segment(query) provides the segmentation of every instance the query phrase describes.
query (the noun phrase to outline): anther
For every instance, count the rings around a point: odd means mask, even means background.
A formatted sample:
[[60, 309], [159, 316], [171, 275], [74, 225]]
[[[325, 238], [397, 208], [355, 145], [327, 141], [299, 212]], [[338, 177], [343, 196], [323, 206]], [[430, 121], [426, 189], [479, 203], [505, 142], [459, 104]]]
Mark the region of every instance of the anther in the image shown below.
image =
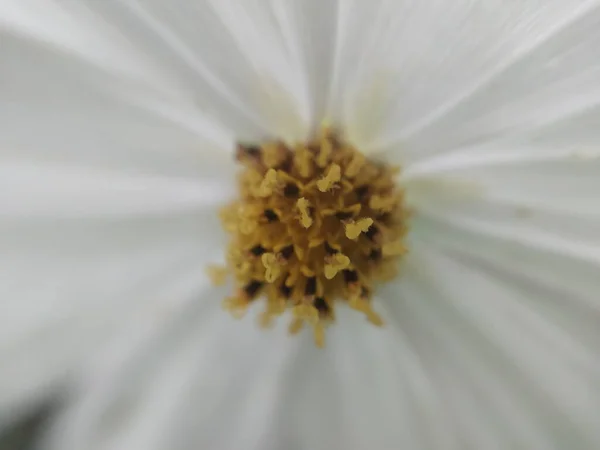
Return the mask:
[[258, 225], [256, 218], [256, 212], [254, 208], [241, 206], [238, 209], [239, 222], [238, 226], [239, 230], [242, 234], [247, 235], [251, 234], [257, 229]]
[[295, 306], [292, 311], [293, 315], [298, 318], [300, 318], [312, 324], [318, 323], [319, 317], [319, 313], [317, 309], [311, 304], [301, 304]]
[[341, 179], [341, 170], [340, 166], [334, 163], [329, 168], [326, 175], [324, 177], [317, 181], [317, 186], [320, 192], [324, 193], [332, 189]]
[[279, 186], [279, 182], [277, 172], [276, 170], [271, 168], [267, 171], [261, 184], [258, 189], [257, 194], [261, 197], [268, 197], [272, 195], [276, 191]]
[[308, 229], [313, 224], [313, 220], [310, 214], [310, 202], [306, 198], [302, 197], [297, 201], [296, 205], [300, 213], [300, 221], [303, 227]]
[[319, 152], [316, 159], [316, 163], [321, 169], [327, 166], [330, 157], [333, 151], [333, 147], [331, 141], [327, 139], [324, 139], [321, 144]]
[[249, 235], [253, 233], [256, 229], [258, 225], [256, 222], [249, 219], [244, 218], [240, 218], [239, 227], [240, 232], [245, 235]]
[[397, 241], [393, 242], [387, 243], [383, 245], [382, 250], [383, 256], [396, 256], [401, 255], [406, 253], [407, 249], [401, 241]]
[[352, 159], [346, 168], [345, 175], [349, 178], [354, 178], [359, 172], [365, 164], [365, 157], [358, 153], [355, 153]]
[[306, 147], [302, 146], [297, 148], [294, 154], [294, 159], [298, 172], [301, 176], [305, 178], [309, 178], [313, 173], [312, 160], [311, 154]]
[[325, 278], [329, 280], [334, 278], [338, 272], [349, 267], [350, 263], [350, 258], [342, 253], [334, 253], [336, 254], [326, 256], [325, 261], [324, 272]]
[[372, 209], [387, 212], [391, 211], [394, 207], [396, 203], [396, 199], [392, 196], [386, 196], [374, 195], [370, 198], [369, 205]]
[[288, 159], [289, 153], [285, 146], [278, 142], [273, 144], [264, 146], [263, 151], [263, 161], [266, 167], [273, 168], [280, 168], [286, 161]]
[[278, 256], [273, 253], [264, 253], [261, 257], [262, 263], [265, 269], [265, 280], [270, 283], [274, 282], [282, 273], [282, 261]]
[[345, 233], [347, 238], [353, 240], [358, 238], [361, 233], [367, 233], [374, 221], [370, 218], [363, 218], [356, 221], [350, 220], [345, 223]]

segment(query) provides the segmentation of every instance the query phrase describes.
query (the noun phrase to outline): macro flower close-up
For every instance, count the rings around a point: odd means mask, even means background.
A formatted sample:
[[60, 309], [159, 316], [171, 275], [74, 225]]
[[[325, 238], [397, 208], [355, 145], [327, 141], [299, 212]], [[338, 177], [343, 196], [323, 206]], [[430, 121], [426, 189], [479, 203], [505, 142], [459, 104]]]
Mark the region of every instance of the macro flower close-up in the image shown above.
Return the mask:
[[48, 412], [32, 438], [38, 450], [354, 450], [506, 450], [591, 450], [600, 448], [600, 0], [0, 0], [0, 433], [42, 409]]

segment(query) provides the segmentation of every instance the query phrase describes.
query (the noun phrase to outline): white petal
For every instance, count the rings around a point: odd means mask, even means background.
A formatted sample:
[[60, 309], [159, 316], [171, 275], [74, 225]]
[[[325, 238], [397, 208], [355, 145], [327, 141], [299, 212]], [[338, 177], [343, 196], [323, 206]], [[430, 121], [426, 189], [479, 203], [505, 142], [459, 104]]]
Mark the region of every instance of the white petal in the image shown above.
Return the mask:
[[600, 4], [597, 0], [581, 0], [573, 2], [528, 0], [517, 2], [477, 2], [462, 0], [450, 2], [431, 0], [422, 2], [403, 1], [377, 2], [375, 10], [364, 22], [359, 19], [362, 10], [351, 11], [357, 17], [347, 31], [354, 35], [342, 52], [344, 61], [338, 101], [344, 100], [347, 124], [354, 139], [367, 148], [391, 152], [388, 157], [406, 164], [443, 152], [514, 134], [585, 110], [598, 104], [600, 83], [597, 42], [599, 38]]
[[[19, 163], [8, 163], [0, 166], [0, 217], [6, 221], [29, 220], [44, 218], [55, 219], [80, 217], [106, 219], [112, 216], [122, 216], [129, 217], [190, 213], [210, 207], [216, 208], [232, 197], [234, 188], [232, 176], [225, 171], [205, 175], [198, 180], [179, 180], [169, 177], [144, 176], [137, 174], [125, 175], [104, 170], [93, 170], [45, 164], [39, 165]], [[217, 173], [222, 178], [217, 180]]]
[[299, 2], [291, 0], [282, 1], [270, 0], [273, 11], [273, 15], [280, 29], [284, 44], [301, 75], [308, 97], [308, 106], [311, 113], [311, 124], [313, 129], [321, 124], [321, 120], [333, 120], [337, 118], [331, 108], [332, 90], [336, 82], [336, 61], [341, 42], [344, 17], [342, 11], [350, 2], [311, 0]]
[[136, 220], [47, 220], [2, 225], [0, 269], [1, 277], [0, 295], [2, 299], [0, 342], [0, 357], [4, 363], [0, 372], [0, 404], [4, 412], [16, 413], [27, 402], [31, 402], [47, 388], [54, 388], [82, 358], [94, 352], [109, 331], [123, 325], [138, 311], [159, 310], [177, 299], [173, 287], [183, 278], [207, 283], [204, 271], [206, 263], [220, 260], [223, 242], [215, 212], [212, 208], [198, 213], [172, 217], [142, 217]]
[[1, 423], [20, 413], [57, 387], [86, 354], [93, 353], [106, 335], [141, 309], [156, 309], [173, 300], [175, 285], [191, 278], [205, 285], [204, 264], [219, 257], [222, 241], [215, 206], [231, 193], [233, 175], [230, 157], [234, 135], [218, 127], [168, 82], [164, 74], [139, 56], [107, 23], [81, 6], [30, 1], [0, 4], [0, 58], [3, 63], [0, 87], [0, 293], [2, 301], [0, 316], [0, 391]]
[[380, 298], [376, 308], [386, 320], [385, 328], [372, 327], [359, 313], [342, 308], [337, 314], [336, 324], [328, 332], [325, 350], [306, 349], [298, 358], [293, 368], [298, 377], [295, 385], [283, 399], [289, 406], [289, 419], [286, 423], [288, 429], [294, 430], [298, 448], [328, 449], [333, 448], [361, 449], [368, 448], [380, 449], [397, 448], [424, 449], [450, 449], [457, 442], [450, 425], [450, 415], [444, 409], [431, 384], [431, 376], [425, 370], [414, 350], [408, 345], [404, 333], [392, 319], [390, 304], [402, 300], [393, 295]]
[[[146, 82], [142, 75], [123, 73], [121, 65], [108, 59], [103, 66], [98, 66], [90, 55], [81, 56], [64, 45], [26, 34], [20, 27], [16, 32], [10, 28], [3, 28], [0, 21], [0, 34], [3, 43], [0, 53], [4, 65], [0, 87], [0, 141], [2, 162], [18, 160], [41, 162], [45, 161], [169, 174], [196, 176], [208, 153], [215, 155], [217, 148], [221, 151], [232, 146], [233, 137], [230, 132], [220, 129], [188, 101], [172, 91], [168, 83], [161, 84], [160, 89]], [[106, 39], [111, 46], [109, 56], [123, 57], [115, 47], [120, 43]], [[75, 28], [72, 40], [85, 39]], [[135, 68], [141, 70], [146, 67], [141, 63]]]
[[285, 336], [285, 324], [271, 331], [261, 330], [250, 316], [238, 322], [219, 308], [224, 289], [203, 291], [200, 297], [186, 302], [177, 314], [171, 314], [157, 321], [142, 317], [134, 321], [130, 330], [115, 341], [116, 347], [99, 356], [77, 391], [72, 394], [73, 401], [62, 419], [55, 425], [48, 448], [67, 450], [85, 447], [91, 450], [126, 449], [136, 450], [181, 449], [194, 447], [228, 449], [247, 448], [282, 448], [268, 443], [279, 443], [286, 438], [278, 427], [272, 425], [282, 411], [281, 396], [288, 388], [289, 366], [300, 345], [312, 345], [310, 337], [295, 339]]
[[565, 261], [580, 262], [588, 266], [588, 282], [582, 285], [578, 280], [577, 273], [563, 274], [562, 285], [567, 289], [578, 289], [584, 297], [590, 299], [597, 281], [591, 274], [600, 269], [600, 205], [596, 194], [600, 189], [600, 159], [585, 159], [568, 154], [536, 160], [523, 155], [514, 154], [501, 159], [488, 157], [459, 159], [454, 163], [431, 165], [429, 170], [420, 173], [416, 171], [407, 174], [407, 191], [409, 199], [418, 208], [418, 219], [412, 227], [415, 233], [425, 233], [452, 245], [465, 245], [464, 251], [475, 251], [474, 246], [466, 244], [471, 239], [491, 240], [501, 252], [493, 255], [511, 259], [511, 253], [502, 247], [507, 242], [531, 264], [539, 259], [535, 266], [539, 268], [540, 263], [550, 272], [554, 263], [562, 265]]
[[252, 1], [242, 5], [238, 2], [205, 0], [191, 3], [181, 0], [167, 3], [156, 0], [145, 0], [122, 2], [98, 2], [90, 0], [85, 5], [116, 27], [139, 52], [164, 70], [197, 108], [207, 112], [225, 127], [235, 132], [237, 138], [254, 140], [268, 135], [293, 140], [305, 137], [309, 121], [305, 88], [300, 78], [303, 68], [298, 66], [283, 46], [279, 29], [265, 1]]
[[553, 252], [535, 242], [517, 241], [517, 232], [512, 238], [473, 229], [465, 230], [445, 224], [434, 227], [431, 219], [419, 217], [413, 225], [412, 256], [404, 269], [404, 277], [397, 286], [396, 320], [407, 336], [432, 377], [440, 398], [454, 415], [454, 423], [467, 447], [482, 448], [594, 448], [600, 440], [596, 424], [596, 413], [600, 404], [600, 364], [596, 344], [600, 342], [598, 302], [596, 297], [598, 266], [585, 258]]
[[[391, 323], [384, 330], [369, 326], [359, 314], [346, 310], [340, 311], [339, 324], [328, 332], [328, 341], [325, 350], [315, 349], [310, 332], [293, 338], [285, 335], [285, 322], [272, 331], [260, 331], [249, 317], [237, 323], [222, 312], [208, 313], [205, 305], [174, 320], [166, 329], [156, 331], [156, 323], [138, 322], [140, 335], [130, 332], [125, 342], [137, 341], [124, 347], [121, 335], [118, 350], [109, 353], [110, 360], [99, 358], [79, 391], [73, 393], [73, 403], [52, 434], [54, 448], [65, 450], [80, 448], [86, 441], [91, 450], [120, 449], [176, 450], [199, 446], [208, 449], [256, 449], [307, 448], [317, 449], [346, 448], [449, 448], [454, 439], [448, 425], [448, 413], [441, 410], [429, 374], [425, 373], [414, 351], [405, 344], [402, 332]], [[206, 299], [218, 298], [224, 292], [211, 292]]]

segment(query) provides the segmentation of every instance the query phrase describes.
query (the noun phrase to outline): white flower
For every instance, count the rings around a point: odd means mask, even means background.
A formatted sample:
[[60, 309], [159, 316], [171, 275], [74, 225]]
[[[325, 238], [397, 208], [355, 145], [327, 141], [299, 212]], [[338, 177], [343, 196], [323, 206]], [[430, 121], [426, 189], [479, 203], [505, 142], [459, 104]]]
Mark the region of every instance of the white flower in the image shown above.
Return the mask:
[[[42, 438], [43, 449], [71, 450], [286, 449], [594, 449], [600, 444], [600, 0], [394, 0], [384, 1], [304, 0], [0, 0], [0, 427], [50, 398], [60, 398], [59, 418]], [[235, 182], [232, 152], [237, 141], [260, 142], [268, 138], [307, 139], [325, 118], [340, 126], [348, 139], [364, 152], [403, 167], [400, 182], [414, 211], [401, 277], [377, 290], [375, 304], [386, 323], [383, 328], [368, 326], [360, 315], [339, 307], [337, 323], [328, 330], [325, 349], [315, 349], [310, 332], [288, 338], [282, 319], [272, 331], [260, 330], [251, 316], [236, 322], [220, 308], [227, 291], [211, 287], [204, 271], [207, 264], [223, 259], [225, 240], [215, 211], [234, 194]]]

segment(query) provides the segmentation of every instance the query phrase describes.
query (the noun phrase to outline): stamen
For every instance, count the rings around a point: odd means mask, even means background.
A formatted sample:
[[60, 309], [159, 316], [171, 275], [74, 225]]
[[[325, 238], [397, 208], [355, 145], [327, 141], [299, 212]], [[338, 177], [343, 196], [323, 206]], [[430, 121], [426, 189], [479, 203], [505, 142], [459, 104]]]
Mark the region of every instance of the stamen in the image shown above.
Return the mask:
[[315, 345], [320, 348], [323, 348], [325, 344], [325, 331], [324, 327], [322, 323], [317, 323], [314, 327], [314, 335]]
[[387, 196], [373, 195], [370, 200], [369, 205], [372, 209], [381, 211], [388, 212], [392, 210], [396, 202], [395, 198], [391, 196]]
[[267, 197], [271, 196], [278, 187], [279, 183], [277, 172], [275, 169], [272, 168], [267, 171], [261, 184], [258, 190], [258, 195], [261, 197]]
[[284, 164], [288, 157], [290, 153], [284, 145], [278, 142], [274, 143], [268, 144], [263, 147], [263, 160], [264, 164], [268, 167], [279, 168]]
[[317, 154], [316, 162], [319, 168], [325, 168], [329, 161], [331, 155], [333, 151], [333, 147], [331, 141], [325, 139], [321, 144], [320, 152]]
[[265, 280], [269, 283], [273, 283], [282, 273], [282, 262], [280, 258], [276, 255], [272, 253], [264, 253], [261, 257], [261, 261], [265, 268]]
[[346, 168], [345, 173], [345, 177], [352, 178], [356, 177], [364, 165], [365, 164], [365, 160], [364, 156], [358, 153], [355, 153], [352, 158], [352, 159]]
[[354, 240], [358, 238], [361, 233], [366, 233], [374, 222], [371, 218], [364, 218], [357, 221], [351, 220], [345, 223], [345, 233], [347, 238]]
[[395, 241], [397, 242], [392, 242], [384, 244], [382, 248], [382, 254], [387, 257], [392, 256], [402, 255], [406, 253], [407, 249], [402, 241]]
[[323, 178], [317, 181], [317, 186], [320, 191], [324, 193], [332, 189], [341, 179], [341, 170], [340, 166], [334, 163], [335, 164], [331, 164], [327, 173]]
[[335, 253], [335, 254], [327, 256], [325, 260], [324, 274], [326, 279], [330, 280], [334, 278], [338, 272], [349, 267], [350, 263], [350, 258], [342, 253]]
[[[279, 141], [268, 142], [260, 146], [238, 145], [235, 156], [245, 169], [240, 175], [240, 198], [220, 213], [224, 228], [232, 237], [226, 260], [229, 272], [233, 275], [237, 290], [234, 295], [225, 299], [223, 305], [236, 317], [242, 317], [251, 304], [263, 298], [266, 303], [258, 318], [261, 327], [268, 327], [286, 311], [291, 311], [290, 334], [296, 334], [306, 325], [311, 326], [316, 346], [325, 345], [325, 330], [335, 320], [335, 308], [342, 303], [363, 314], [370, 323], [381, 326], [384, 320], [374, 311], [371, 299], [375, 284], [396, 277], [398, 259], [407, 252], [404, 240], [408, 213], [404, 207], [402, 193], [395, 184], [396, 169], [371, 161], [337, 136], [331, 127], [326, 126], [315, 140], [289, 147]], [[220, 285], [226, 281], [224, 269], [213, 266], [207, 270], [214, 282]]]
[[312, 164], [312, 157], [310, 151], [304, 146], [300, 146], [295, 150], [294, 161], [297, 169], [300, 176], [304, 178], [308, 178], [312, 175], [313, 171]]
[[216, 286], [221, 286], [225, 284], [229, 271], [227, 267], [220, 266], [214, 265], [209, 265], [206, 269], [206, 271], [213, 284]]
[[296, 204], [298, 209], [300, 213], [300, 221], [303, 227], [309, 229], [313, 222], [313, 220], [310, 215], [310, 202], [305, 198], [303, 197], [298, 200]]

